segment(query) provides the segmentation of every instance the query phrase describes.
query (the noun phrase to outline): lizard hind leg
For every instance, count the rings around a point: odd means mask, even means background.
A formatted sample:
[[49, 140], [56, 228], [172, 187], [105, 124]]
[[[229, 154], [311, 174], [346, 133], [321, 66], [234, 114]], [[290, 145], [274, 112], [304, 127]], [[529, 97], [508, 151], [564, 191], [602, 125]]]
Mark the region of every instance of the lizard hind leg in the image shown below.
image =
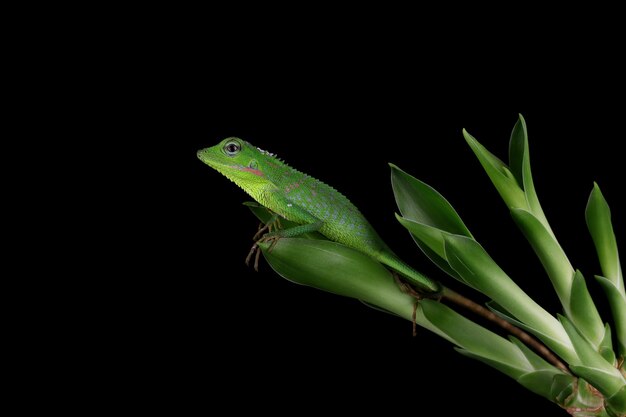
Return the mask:
[[393, 277], [399, 287], [400, 287], [401, 291], [410, 295], [416, 299], [413, 305], [412, 320], [412, 333], [413, 337], [417, 337], [417, 326], [416, 319], [418, 304], [424, 297], [422, 294], [416, 291], [407, 283], [402, 280], [399, 275], [396, 271], [391, 271]]

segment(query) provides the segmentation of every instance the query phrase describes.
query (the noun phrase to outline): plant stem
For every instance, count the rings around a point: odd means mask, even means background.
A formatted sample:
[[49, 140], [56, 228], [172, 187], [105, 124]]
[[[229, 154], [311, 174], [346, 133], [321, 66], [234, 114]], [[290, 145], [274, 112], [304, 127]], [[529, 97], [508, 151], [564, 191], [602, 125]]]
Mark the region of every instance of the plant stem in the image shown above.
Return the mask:
[[567, 366], [557, 356], [538, 340], [523, 330], [513, 325], [507, 321], [501, 318], [488, 309], [464, 296], [444, 286], [441, 296], [443, 299], [462, 307], [496, 324], [534, 350], [550, 363], [567, 374], [571, 374]]

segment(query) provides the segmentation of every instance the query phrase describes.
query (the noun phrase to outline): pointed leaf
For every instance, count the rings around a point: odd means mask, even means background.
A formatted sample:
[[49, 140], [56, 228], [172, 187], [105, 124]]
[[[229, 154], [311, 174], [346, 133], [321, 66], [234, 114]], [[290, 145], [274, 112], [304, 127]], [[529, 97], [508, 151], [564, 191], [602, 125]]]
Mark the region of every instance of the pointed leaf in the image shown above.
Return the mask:
[[573, 393], [577, 390], [578, 382], [578, 378], [568, 375], [556, 375], [553, 380], [550, 397], [554, 399], [555, 402], [563, 407], [567, 406], [566, 402], [571, 398]]
[[507, 310], [516, 318], [539, 332], [543, 336], [542, 341], [547, 344], [556, 353], [568, 362], [576, 357], [566, 333], [557, 320], [534, 301], [502, 270], [476, 241], [462, 236], [449, 235], [444, 237], [445, 241], [445, 253], [451, 267], [466, 281]]
[[270, 252], [268, 243], [260, 244], [263, 254], [270, 264], [280, 275], [300, 284], [310, 286], [340, 295], [355, 298], [381, 307], [390, 310], [386, 305], [393, 302], [410, 307], [412, 313], [413, 298], [402, 292], [394, 281], [389, 271], [381, 264], [365, 254], [332, 241], [297, 238], [281, 238], [276, 243]]
[[[487, 306], [493, 313], [517, 327], [533, 335], [541, 341], [568, 363], [577, 363], [579, 360], [571, 344], [561, 338], [561, 340], [552, 336], [552, 333], [547, 333], [532, 326], [526, 324], [513, 317], [511, 313], [508, 312], [496, 303], [490, 300], [487, 304]], [[565, 333], [561, 326], [560, 332]]]
[[528, 153], [528, 145], [526, 125], [524, 120], [520, 113], [519, 118], [512, 131], [509, 143], [509, 165], [512, 173], [520, 186], [524, 189], [524, 180], [523, 175], [525, 155]]
[[509, 340], [518, 347], [530, 364], [534, 370], [548, 370], [559, 373], [564, 373], [552, 365], [532, 350], [517, 338], [509, 335]]
[[443, 236], [448, 233], [437, 228], [433, 227], [407, 219], [396, 214], [397, 219], [410, 233], [418, 246], [430, 260], [451, 276], [460, 281], [465, 283], [449, 265], [445, 258], [444, 241]]
[[594, 187], [590, 195], [586, 209], [586, 221], [597, 251], [603, 274], [606, 278], [612, 281], [617, 289], [624, 293], [624, 284], [618, 252], [616, 240], [612, 224], [610, 209], [600, 190], [598, 185], [594, 182]]
[[604, 327], [596, 307], [589, 293], [584, 279], [580, 273], [575, 272], [561, 247], [541, 221], [528, 211], [520, 209], [511, 209], [511, 215], [532, 246], [548, 274], [567, 315], [593, 344], [597, 347], [604, 336]]
[[615, 326], [615, 331], [619, 352], [622, 357], [626, 357], [626, 297], [615, 285], [613, 281], [601, 276], [595, 276], [596, 280], [600, 283], [609, 301]]
[[[265, 258], [273, 269], [281, 276], [289, 281], [323, 290], [336, 294], [361, 300], [408, 320], [412, 320], [415, 302], [415, 298], [405, 293], [400, 289], [390, 273], [383, 265], [361, 252], [328, 240], [296, 238], [280, 238], [270, 251], [268, 242], [259, 244]], [[449, 337], [434, 326], [425, 317], [419, 307], [416, 312], [416, 323], [421, 326], [451, 341]]]
[[498, 370], [508, 376], [516, 380], [517, 380], [529, 372], [524, 369], [517, 368], [505, 362], [496, 361], [488, 357], [482, 356], [461, 348], [455, 348], [456, 351], [463, 355], [480, 361]]
[[471, 234], [457, 213], [449, 202], [439, 193], [433, 188], [421, 181], [403, 171], [397, 166], [390, 164], [392, 185], [395, 198], [401, 214], [406, 219], [442, 230], [447, 232], [471, 237]]
[[484, 356], [459, 348], [454, 348], [460, 353], [471, 358], [478, 360], [488, 365], [513, 378], [523, 386], [533, 392], [546, 398], [551, 401], [554, 401], [552, 394], [555, 376], [567, 375], [555, 368], [549, 369], [530, 370], [521, 368], [516, 368], [509, 363], [496, 361], [488, 357]]
[[511, 135], [509, 153], [511, 168], [525, 194], [529, 210], [532, 213], [543, 223], [549, 233], [554, 235], [549, 225], [539, 202], [535, 188], [530, 165], [530, 157], [526, 124], [522, 115], [520, 113], [519, 119], [514, 128]]
[[616, 356], [614, 352], [612, 342], [611, 328], [608, 323], [605, 326], [605, 335], [599, 347], [599, 352], [606, 361], [611, 364], [616, 364]]
[[374, 310], [381, 312], [397, 317], [399, 317], [398, 315], [392, 312], [385, 309], [379, 307], [373, 304], [366, 302], [362, 300], [358, 300], [364, 305]]
[[510, 210], [514, 220], [531, 245], [544, 267], [550, 279], [565, 310], [569, 313], [570, 303], [570, 290], [572, 283], [574, 271], [568, 259], [559, 244], [547, 230], [541, 221], [538, 220], [533, 214], [526, 210], [514, 208]]
[[555, 402], [575, 416], [581, 417], [586, 416], [609, 417], [604, 410], [603, 397], [596, 392], [598, 391], [582, 378], [573, 379], [560, 376], [556, 376], [554, 380], [555, 385], [552, 390], [555, 395]]
[[605, 329], [603, 325], [599, 314], [587, 288], [585, 279], [580, 271], [576, 270], [572, 284], [569, 310], [571, 315], [570, 318], [577, 328], [588, 340], [594, 347], [598, 348], [601, 342], [604, 337]]
[[580, 363], [570, 363], [570, 368], [573, 372], [587, 380], [603, 394], [608, 397], [612, 396], [620, 390], [626, 383], [626, 381], [619, 371], [606, 361], [594, 348], [576, 329], [573, 323], [564, 316], [559, 315], [559, 319], [568, 335], [580, 359]]
[[516, 180], [514, 175], [504, 163], [489, 151], [464, 129], [463, 134], [467, 142], [477, 157], [499, 193], [507, 205], [509, 207], [528, 208], [525, 195], [521, 187]]
[[607, 405], [607, 409], [617, 416], [622, 416], [626, 415], [626, 387], [622, 387], [617, 393], [610, 397], [606, 401]]
[[531, 391], [546, 398], [551, 401], [555, 401], [555, 399], [552, 395], [554, 381], [557, 376], [565, 376], [565, 374], [555, 369], [556, 370], [542, 370], [528, 373], [519, 378], [517, 382]]
[[449, 336], [460, 347], [472, 353], [507, 365], [525, 372], [532, 369], [522, 352], [508, 340], [461, 316], [453, 310], [438, 302], [426, 299], [420, 302], [425, 317], [434, 325]]

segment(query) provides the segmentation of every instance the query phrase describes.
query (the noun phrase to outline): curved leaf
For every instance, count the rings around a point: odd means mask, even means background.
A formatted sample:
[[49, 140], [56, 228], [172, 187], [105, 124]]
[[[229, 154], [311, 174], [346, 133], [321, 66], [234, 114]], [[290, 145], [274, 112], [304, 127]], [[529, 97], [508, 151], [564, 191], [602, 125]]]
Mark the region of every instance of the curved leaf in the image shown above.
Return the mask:
[[588, 290], [585, 279], [580, 271], [576, 270], [572, 284], [570, 302], [570, 318], [577, 328], [588, 340], [596, 349], [598, 349], [605, 335], [605, 328], [602, 323], [600, 316]]
[[512, 171], [523, 190], [525, 195], [529, 210], [543, 223], [549, 233], [554, 235], [548, 223], [537, 196], [531, 171], [527, 129], [525, 121], [521, 113], [517, 122], [512, 131], [509, 146], [509, 163]]
[[519, 383], [526, 388], [535, 393], [542, 396], [547, 399], [554, 402], [555, 398], [552, 394], [555, 377], [560, 376], [566, 376], [566, 374], [556, 370], [541, 370], [539, 371], [530, 372], [520, 377], [517, 381]]
[[[582, 378], [578, 378], [574, 379], [558, 375], [554, 378], [553, 395], [554, 393], [555, 402], [575, 416], [586, 416], [609, 417], [604, 410], [603, 397], [596, 392], [598, 391]], [[591, 413], [585, 413], [587, 409]]]
[[529, 166], [529, 160], [525, 157], [528, 153], [528, 145], [526, 125], [522, 115], [520, 114], [511, 134], [509, 145], [509, 165], [512, 173], [520, 186], [525, 190], [523, 172], [527, 163]]
[[606, 278], [612, 281], [617, 288], [624, 294], [624, 283], [620, 264], [616, 239], [612, 225], [610, 209], [597, 183], [594, 183], [594, 187], [590, 195], [587, 205], [585, 214], [587, 225], [595, 245], [600, 262], [603, 274]]
[[574, 274], [574, 270], [564, 252], [558, 243], [548, 231], [545, 227], [543, 223], [527, 210], [516, 208], [512, 208], [510, 211], [514, 220], [531, 245], [544, 267], [549, 277], [564, 308], [569, 312], [570, 304], [570, 290]]
[[[355, 298], [408, 320], [412, 320], [415, 302], [414, 298], [400, 289], [389, 271], [381, 264], [366, 254], [335, 242], [327, 240], [296, 238], [280, 238], [269, 251], [270, 244], [266, 242], [259, 244], [265, 258], [273, 269], [284, 278], [295, 283], [312, 287], [343, 296]], [[454, 341], [425, 318], [420, 307], [416, 312], [416, 323], [429, 330], [454, 343]]]
[[607, 407], [614, 415], [618, 416], [622, 416], [626, 415], [626, 387], [622, 387], [617, 393], [610, 397], [606, 399]]
[[598, 350], [601, 355], [608, 363], [612, 364], [616, 364], [616, 356], [613, 349], [611, 328], [608, 323], [605, 326], [605, 333], [604, 337], [601, 342]]
[[448, 235], [445, 239], [445, 247], [446, 257], [452, 268], [468, 283], [489, 297], [516, 317], [520, 321], [537, 331], [537, 335], [556, 353], [568, 362], [575, 360], [576, 355], [564, 330], [557, 320], [533, 300], [501, 269], [478, 243], [471, 239], [462, 236]]
[[450, 203], [436, 190], [425, 183], [408, 174], [393, 164], [389, 164], [391, 168], [391, 176], [392, 186], [397, 205], [403, 217], [409, 220], [439, 229], [446, 232], [471, 237], [470, 232]]
[[626, 381], [619, 371], [605, 360], [585, 338], [579, 333], [574, 325], [569, 319], [564, 316], [559, 315], [559, 319], [569, 337], [580, 360], [578, 363], [570, 363], [570, 369], [575, 373], [588, 381], [604, 395], [610, 397], [615, 394], [626, 385]]
[[[453, 339], [458, 346], [476, 355], [504, 364], [522, 374], [533, 369], [522, 352], [510, 341], [461, 316], [457, 312], [438, 302], [426, 299], [419, 302], [425, 317], [432, 323]], [[518, 377], [510, 373], [506, 372], [508, 376]]]
[[526, 197], [521, 187], [507, 165], [489, 151], [463, 128], [463, 135], [469, 145], [477, 157], [499, 193], [507, 205], [509, 207], [524, 208], [528, 208]]
[[397, 219], [410, 233], [418, 246], [430, 260], [451, 276], [456, 279], [466, 284], [450, 266], [445, 256], [444, 243], [443, 235], [448, 234], [440, 229], [410, 220], [396, 214]]
[[596, 280], [600, 283], [609, 301], [615, 325], [615, 332], [619, 350], [622, 357], [626, 357], [626, 296], [615, 285], [613, 281], [601, 276], [595, 276]]

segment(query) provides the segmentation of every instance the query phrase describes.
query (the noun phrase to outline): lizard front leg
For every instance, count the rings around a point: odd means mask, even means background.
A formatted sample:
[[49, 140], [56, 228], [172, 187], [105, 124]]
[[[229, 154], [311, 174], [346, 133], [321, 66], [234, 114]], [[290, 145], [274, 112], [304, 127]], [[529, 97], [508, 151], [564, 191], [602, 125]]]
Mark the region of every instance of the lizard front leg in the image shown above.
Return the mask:
[[285, 237], [295, 237], [307, 233], [319, 231], [323, 224], [323, 222], [301, 207], [288, 201], [283, 201], [285, 206], [289, 207], [290, 217], [298, 219], [306, 223], [285, 229], [277, 229], [271, 232], [272, 224], [278, 221], [278, 214], [274, 214], [270, 220], [255, 234], [254, 239], [266, 230], [271, 230], [264, 234], [255, 242], [246, 258], [246, 265], [249, 265], [252, 256], [256, 254], [254, 265], [255, 270], [258, 271], [258, 263], [260, 256], [260, 252], [258, 244], [264, 242], [271, 242], [269, 249], [271, 251], [279, 239]]
[[319, 230], [323, 224], [322, 220], [317, 222], [293, 227], [288, 229], [282, 229], [271, 232], [265, 234], [254, 243], [246, 259], [246, 265], [248, 265], [252, 257], [256, 253], [254, 265], [254, 269], [258, 272], [258, 263], [260, 255], [260, 250], [258, 244], [264, 242], [272, 242], [268, 250], [271, 251], [279, 239], [285, 237], [294, 237], [306, 233], [315, 232]]
[[281, 229], [280, 218], [279, 214], [274, 213], [270, 219], [265, 223], [260, 223], [259, 227], [256, 233], [252, 239], [256, 241], [267, 231], [271, 233], [273, 228], [277, 230]]

